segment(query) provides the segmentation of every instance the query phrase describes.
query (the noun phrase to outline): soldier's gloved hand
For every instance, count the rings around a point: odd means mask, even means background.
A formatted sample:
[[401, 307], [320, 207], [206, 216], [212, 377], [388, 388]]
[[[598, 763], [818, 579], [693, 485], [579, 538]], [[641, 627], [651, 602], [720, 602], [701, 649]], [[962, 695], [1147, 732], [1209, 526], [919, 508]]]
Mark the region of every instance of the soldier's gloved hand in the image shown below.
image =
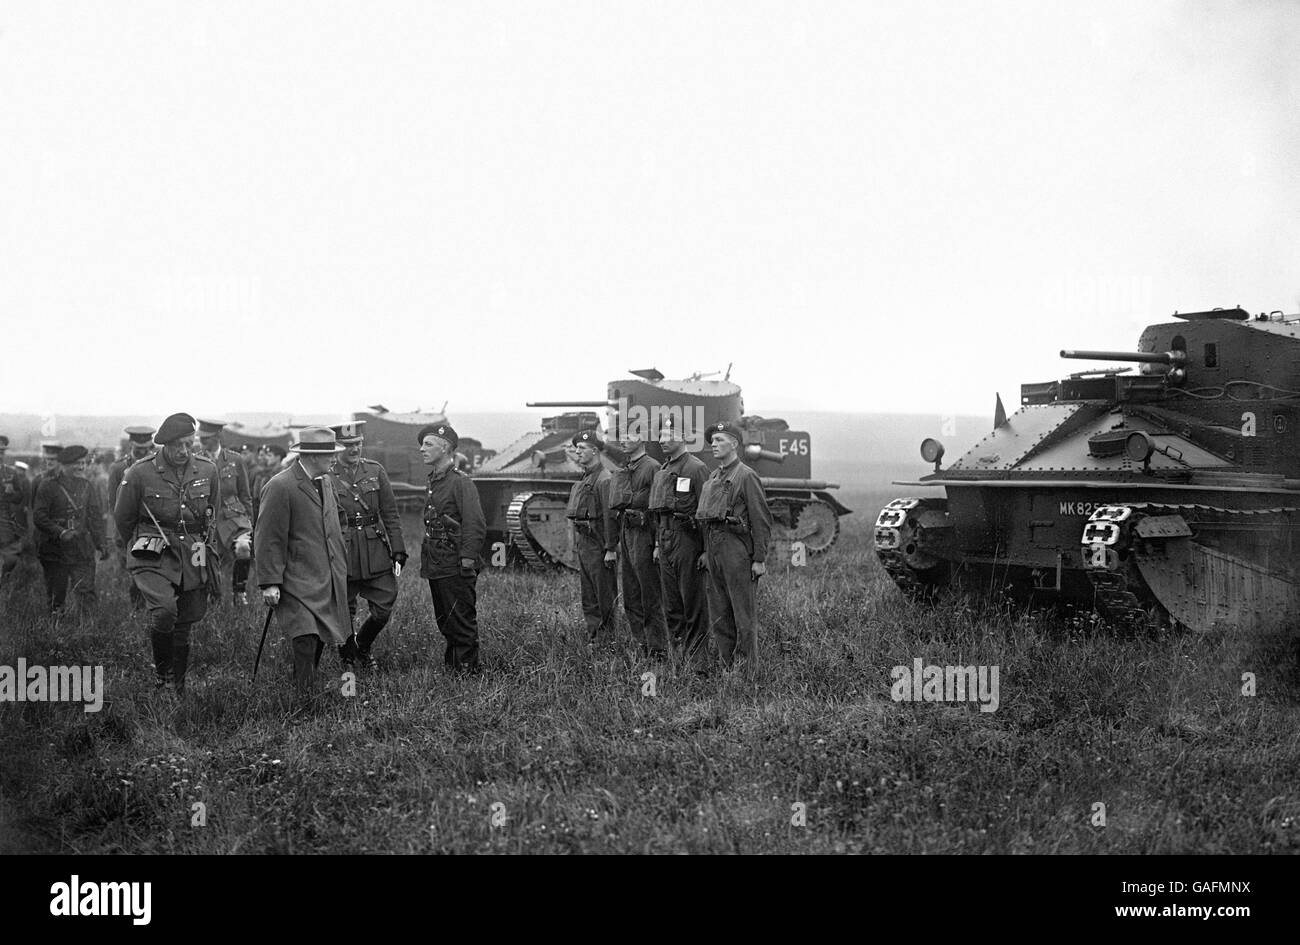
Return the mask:
[[652, 557], [652, 561], [658, 562], [660, 558], [660, 550], [658, 545], [653, 547]]
[[608, 568], [613, 569], [617, 559], [617, 553], [614, 551], [607, 551], [604, 555], [603, 564]]
[[702, 553], [697, 560], [696, 569], [700, 571], [707, 571], [707, 554]]
[[403, 567], [402, 562], [398, 561], [394, 561], [392, 570], [395, 577], [400, 577], [401, 572]]
[[752, 579], [756, 581], [765, 573], [766, 569], [765, 563], [759, 562], [753, 562], [751, 566], [751, 571]]
[[262, 599], [267, 606], [273, 607], [277, 606], [280, 601], [281, 594], [279, 586], [274, 585], [262, 588]]

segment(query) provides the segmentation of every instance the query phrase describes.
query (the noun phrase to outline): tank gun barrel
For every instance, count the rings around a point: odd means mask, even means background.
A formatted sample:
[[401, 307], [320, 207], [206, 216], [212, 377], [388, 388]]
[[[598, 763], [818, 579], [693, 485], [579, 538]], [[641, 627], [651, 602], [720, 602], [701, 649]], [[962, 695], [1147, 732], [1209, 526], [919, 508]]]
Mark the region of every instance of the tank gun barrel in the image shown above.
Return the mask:
[[618, 403], [613, 401], [601, 400], [599, 401], [550, 401], [528, 402], [524, 405], [531, 408], [554, 408], [575, 407], [598, 408], [618, 408]]
[[1075, 350], [1060, 350], [1060, 357], [1067, 359], [1116, 361], [1174, 365], [1180, 365], [1186, 361], [1186, 355], [1183, 351], [1154, 352]]
[[765, 460], [778, 463], [783, 463], [786, 455], [766, 450], [754, 444], [744, 446], [744, 455], [746, 459], [751, 461], [760, 460]]

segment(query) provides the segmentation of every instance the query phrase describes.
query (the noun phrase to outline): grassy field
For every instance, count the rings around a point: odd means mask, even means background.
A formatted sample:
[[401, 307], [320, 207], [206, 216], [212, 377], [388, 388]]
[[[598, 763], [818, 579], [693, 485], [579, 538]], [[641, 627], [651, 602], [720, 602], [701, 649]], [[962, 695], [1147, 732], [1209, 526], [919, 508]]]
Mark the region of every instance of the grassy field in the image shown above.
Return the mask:
[[[104, 664], [108, 698], [98, 714], [68, 704], [0, 703], [0, 852], [927, 852], [1300, 852], [1300, 693], [1294, 643], [1282, 638], [1168, 636], [1132, 639], [1041, 616], [960, 603], [925, 612], [905, 602], [870, 552], [870, 527], [891, 490], [843, 494], [854, 510], [833, 552], [802, 569], [775, 562], [759, 589], [762, 661], [754, 678], [694, 677], [623, 652], [588, 655], [573, 574], [487, 573], [479, 582], [480, 626], [487, 671], [477, 679], [447, 678], [426, 589], [413, 566], [404, 576], [398, 608], [377, 649], [383, 671], [361, 678], [355, 699], [331, 691], [313, 712], [290, 712], [287, 649], [274, 632], [255, 685], [249, 681], [263, 609], [219, 605], [197, 633], [188, 699], [180, 705], [153, 696], [146, 630], [130, 611], [117, 566], [101, 566], [99, 618], [53, 624], [42, 613], [38, 578], [0, 600], [0, 664]], [[969, 705], [892, 702], [889, 670], [919, 657], [927, 663], [998, 665], [1001, 705], [990, 714]], [[1256, 674], [1257, 696], [1241, 695], [1243, 672]], [[643, 695], [642, 673], [656, 671], [655, 696]], [[194, 825], [196, 802], [204, 804], [206, 825]], [[1105, 826], [1095, 824], [1097, 803], [1105, 804]]]

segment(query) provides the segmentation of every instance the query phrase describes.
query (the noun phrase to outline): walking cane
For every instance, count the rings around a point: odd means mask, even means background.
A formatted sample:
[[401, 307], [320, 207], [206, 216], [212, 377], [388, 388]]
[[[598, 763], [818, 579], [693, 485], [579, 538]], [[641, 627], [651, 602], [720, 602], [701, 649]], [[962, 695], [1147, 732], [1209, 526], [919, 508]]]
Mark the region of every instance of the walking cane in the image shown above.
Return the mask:
[[268, 606], [266, 618], [258, 648], [252, 677], [252, 681], [255, 681], [256, 676], [266, 637], [274, 612], [274, 606]]

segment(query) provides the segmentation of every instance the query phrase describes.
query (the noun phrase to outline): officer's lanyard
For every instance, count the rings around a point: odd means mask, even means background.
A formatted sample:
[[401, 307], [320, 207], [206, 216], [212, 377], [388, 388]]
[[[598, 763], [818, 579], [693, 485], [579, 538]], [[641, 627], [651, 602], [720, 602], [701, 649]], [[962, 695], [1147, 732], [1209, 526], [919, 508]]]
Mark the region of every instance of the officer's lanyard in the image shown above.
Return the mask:
[[72, 497], [61, 481], [56, 483], [71, 508], [71, 514], [67, 515], [67, 520], [71, 522], [76, 518], [80, 518], [83, 511], [84, 511]]

